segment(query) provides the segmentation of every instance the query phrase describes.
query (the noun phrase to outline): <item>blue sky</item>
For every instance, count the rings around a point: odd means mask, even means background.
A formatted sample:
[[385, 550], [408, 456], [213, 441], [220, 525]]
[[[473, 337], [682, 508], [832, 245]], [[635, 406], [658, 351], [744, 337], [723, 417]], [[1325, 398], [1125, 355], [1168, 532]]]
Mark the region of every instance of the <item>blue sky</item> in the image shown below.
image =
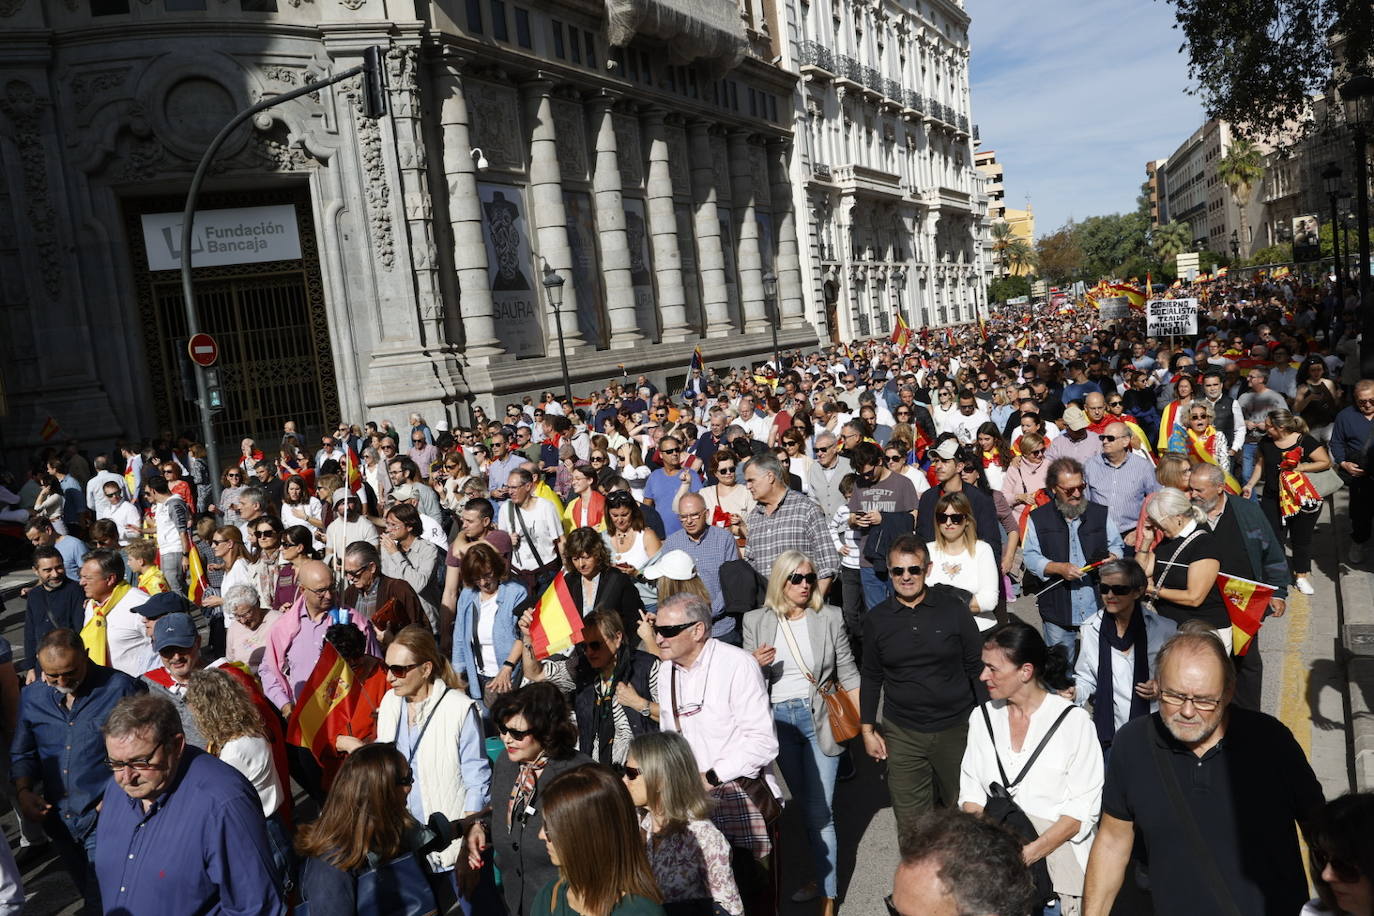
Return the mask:
[[1035, 212], [1037, 237], [1054, 231], [1068, 219], [1133, 210], [1147, 160], [1166, 157], [1205, 120], [1198, 98], [1188, 95], [1187, 57], [1178, 51], [1183, 35], [1173, 28], [1173, 7], [1163, 0], [967, 0], [972, 44], [971, 74], [973, 121], [980, 125], [982, 147], [995, 149], [1005, 171], [1006, 205], [1020, 209], [1028, 193]]

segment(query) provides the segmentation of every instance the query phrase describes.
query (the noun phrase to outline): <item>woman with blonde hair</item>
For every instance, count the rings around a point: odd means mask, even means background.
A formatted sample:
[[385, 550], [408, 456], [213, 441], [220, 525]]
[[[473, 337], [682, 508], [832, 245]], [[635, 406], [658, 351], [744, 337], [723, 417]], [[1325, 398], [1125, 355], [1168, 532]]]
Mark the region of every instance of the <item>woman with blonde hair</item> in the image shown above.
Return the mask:
[[[441, 812], [452, 824], [483, 811], [490, 801], [491, 767], [486, 754], [479, 707], [462, 689], [463, 681], [441, 653], [433, 634], [416, 624], [403, 628], [387, 648], [385, 662], [391, 689], [384, 696], [378, 711], [376, 742], [392, 743], [407, 757], [415, 784], [405, 801], [410, 814], [418, 823], [427, 823], [431, 813]], [[457, 865], [465, 850], [461, 835], [449, 845], [428, 855], [429, 865], [436, 876], [449, 875], [449, 883], [441, 886], [447, 898], [458, 899]], [[359, 739], [342, 736], [335, 740], [337, 749], [350, 754], [364, 744]]]
[[846, 692], [858, 709], [859, 678], [840, 608], [825, 604], [819, 590], [815, 564], [801, 551], [788, 550], [773, 562], [763, 607], [744, 614], [742, 648], [752, 653], [765, 672], [779, 745], [777, 762], [794, 797], [802, 806], [816, 877], [792, 897], [797, 903], [823, 896], [822, 915], [833, 914], [838, 893], [837, 844], [832, 805], [842, 747], [833, 736], [822, 686]]
[[[216, 593], [202, 598], [201, 606], [205, 608], [221, 608], [224, 602], [223, 595], [236, 585], [256, 585], [252, 570], [251, 554], [244, 543], [241, 529], [233, 525], [225, 525], [214, 530], [210, 538], [210, 546], [215, 558], [215, 563], [223, 567], [223, 575]], [[224, 627], [223, 614], [212, 616], [212, 630], [214, 621], [218, 619], [221, 635]]]
[[727, 521], [732, 530], [738, 528], [742, 520], [754, 506], [755, 501], [743, 484], [742, 462], [732, 449], [723, 446], [713, 452], [707, 463], [708, 477], [715, 480], [714, 485], [702, 487], [699, 493], [706, 505], [708, 524], [716, 524], [720, 521]]
[[646, 480], [653, 470], [646, 465], [644, 459], [644, 449], [638, 441], [630, 440], [620, 445], [616, 450], [619, 462], [618, 469], [619, 473], [630, 485], [636, 500], [642, 499]]
[[1146, 593], [1156, 612], [1180, 625], [1196, 618], [1215, 631], [1229, 652], [1232, 644], [1231, 624], [1217, 582], [1220, 565], [1219, 554], [1212, 531], [1201, 524], [1206, 518], [1206, 513], [1191, 502], [1186, 492], [1166, 487], [1156, 492], [1148, 508], [1148, 524], [1165, 535], [1154, 551], [1137, 554], [1137, 560], [1153, 583]]
[[709, 818], [710, 800], [701, 781], [691, 746], [679, 732], [652, 732], [633, 739], [622, 778], [634, 804], [643, 811], [640, 823], [651, 870], [664, 899], [666, 912], [718, 912], [736, 916], [743, 913], [743, 905], [731, 868], [731, 851], [728, 841]]
[[985, 541], [979, 540], [971, 504], [962, 490], [943, 493], [935, 504], [935, 539], [927, 544], [932, 569], [927, 576], [927, 585], [946, 584], [970, 593], [969, 608], [977, 617], [980, 629], [990, 629], [996, 622], [994, 610], [998, 602], [1001, 582], [999, 567], [991, 546]]
[[1017, 442], [1020, 453], [1010, 461], [1003, 475], [1001, 490], [1008, 503], [1017, 516], [1018, 523], [1022, 521], [1026, 514], [1048, 499], [1044, 494], [1049, 463], [1045, 458], [1048, 441], [1040, 432], [1025, 432]]

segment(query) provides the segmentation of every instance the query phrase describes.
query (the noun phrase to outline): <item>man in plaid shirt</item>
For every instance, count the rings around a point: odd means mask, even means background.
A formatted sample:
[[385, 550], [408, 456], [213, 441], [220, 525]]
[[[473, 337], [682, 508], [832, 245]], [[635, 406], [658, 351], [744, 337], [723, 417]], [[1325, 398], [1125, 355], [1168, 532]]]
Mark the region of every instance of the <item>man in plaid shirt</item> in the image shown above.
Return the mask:
[[811, 560], [818, 576], [820, 593], [825, 596], [839, 570], [839, 556], [829, 532], [828, 520], [818, 505], [800, 492], [788, 490], [786, 474], [779, 460], [770, 453], [752, 457], [746, 464], [745, 485], [757, 503], [744, 519], [747, 541], [747, 560], [764, 583], [775, 559], [787, 550], [799, 550]]

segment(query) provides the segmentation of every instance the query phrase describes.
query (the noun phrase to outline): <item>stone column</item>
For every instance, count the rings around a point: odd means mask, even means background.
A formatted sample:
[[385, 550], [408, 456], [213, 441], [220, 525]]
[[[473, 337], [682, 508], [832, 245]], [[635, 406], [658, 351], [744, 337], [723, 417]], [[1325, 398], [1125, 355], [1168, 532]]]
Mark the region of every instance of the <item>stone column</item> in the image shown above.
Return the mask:
[[[570, 246], [568, 238], [551, 96], [552, 82], [546, 79], [536, 79], [523, 85], [522, 90], [530, 127], [530, 194], [532, 205], [532, 222], [538, 238], [538, 253], [545, 264], [565, 278], [573, 277]], [[575, 281], [566, 283], [560, 313], [563, 341], [569, 351], [586, 345], [579, 322], [578, 291]], [[546, 310], [544, 317], [546, 341], [557, 342], [558, 326], [549, 303], [543, 295], [541, 284], [540, 299]], [[535, 279], [542, 284], [543, 265]], [[553, 354], [551, 345], [546, 348], [546, 357]]]
[[645, 113], [642, 119], [644, 134], [649, 150], [649, 168], [647, 178], [647, 207], [662, 330], [660, 340], [664, 342], [679, 342], [693, 336], [687, 322], [686, 297], [681, 266], [681, 252], [678, 239], [669, 148], [664, 123], [665, 111], [656, 109]]
[[756, 200], [750, 157], [749, 135], [747, 131], [734, 130], [729, 133], [729, 149], [732, 207], [735, 222], [737, 261], [741, 290], [741, 300], [745, 334], [767, 331], [770, 324], [762, 284], [762, 259], [759, 246], [759, 232], [755, 214]]
[[631, 273], [622, 191], [622, 180], [612, 110], [614, 99], [606, 94], [593, 99], [594, 112], [593, 119], [597, 126], [593, 183], [596, 216], [606, 297], [611, 349], [634, 348], [646, 339], [638, 324]]
[[789, 328], [802, 326], [805, 322], [802, 274], [796, 227], [796, 217], [788, 166], [790, 145], [786, 140], [772, 140], [768, 146], [768, 163], [777, 243], [776, 272], [778, 279], [780, 326]]
[[716, 189], [708, 122], [692, 121], [688, 126], [689, 133], [693, 201], [699, 262], [698, 268], [702, 281], [702, 306], [706, 316], [706, 337], [722, 337], [730, 335], [734, 329], [730, 316], [724, 257], [721, 242]]
[[443, 83], [444, 89], [441, 117], [444, 156], [443, 167], [448, 190], [449, 210], [454, 247], [453, 258], [461, 296], [460, 308], [464, 339], [464, 356], [469, 362], [484, 361], [503, 352], [495, 333], [494, 308], [490, 290], [489, 267], [482, 226], [482, 214], [476, 179], [476, 166], [470, 154], [469, 116], [460, 75], [454, 70]]

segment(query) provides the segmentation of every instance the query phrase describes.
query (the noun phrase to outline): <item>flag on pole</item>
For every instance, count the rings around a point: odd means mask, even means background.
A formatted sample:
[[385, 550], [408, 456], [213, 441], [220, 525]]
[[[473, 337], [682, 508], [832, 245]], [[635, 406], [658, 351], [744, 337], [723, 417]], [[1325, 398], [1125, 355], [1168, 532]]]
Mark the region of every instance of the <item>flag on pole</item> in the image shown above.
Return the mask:
[[40, 433], [42, 441], [47, 442], [57, 436], [61, 429], [59, 423], [53, 416], [49, 415], [41, 428]]
[[193, 547], [188, 553], [187, 596], [193, 605], [200, 606], [208, 591], [208, 578], [199, 551]]
[[896, 314], [896, 322], [890, 337], [890, 341], [899, 347], [904, 348], [909, 345], [912, 335], [911, 330], [900, 313]]
[[298, 694], [298, 701], [288, 721], [287, 740], [291, 743], [309, 749], [318, 759], [334, 748], [335, 737], [345, 734], [360, 692], [358, 680], [353, 670], [330, 643], [325, 641], [319, 659], [306, 682]]
[[536, 606], [530, 628], [532, 646], [536, 659], [542, 660], [552, 655], [566, 651], [574, 644], [582, 641], [583, 624], [566, 581], [564, 572], [560, 571], [546, 590]]
[[1246, 655], [1262, 625], [1267, 607], [1276, 589], [1272, 586], [1237, 576], [1218, 574], [1217, 583], [1232, 624], [1232, 653], [1237, 656]]
[[693, 349], [693, 352], [684, 383], [683, 393], [684, 397], [697, 393], [693, 383], [694, 373], [700, 373], [700, 378], [703, 385], [705, 380], [704, 359], [699, 347]]
[[349, 492], [357, 493], [362, 485], [361, 461], [354, 448], [349, 444], [346, 448], [346, 485]]

